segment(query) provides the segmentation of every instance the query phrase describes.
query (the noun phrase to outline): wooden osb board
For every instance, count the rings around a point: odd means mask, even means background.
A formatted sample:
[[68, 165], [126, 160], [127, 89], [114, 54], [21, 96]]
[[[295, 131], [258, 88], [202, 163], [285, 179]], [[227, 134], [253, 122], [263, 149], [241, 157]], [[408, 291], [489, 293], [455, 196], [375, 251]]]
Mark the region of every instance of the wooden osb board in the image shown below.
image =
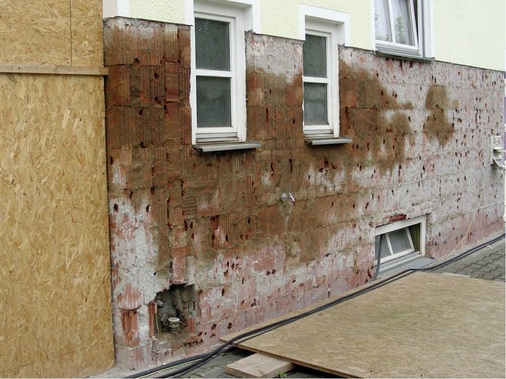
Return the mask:
[[74, 0], [70, 1], [52, 0], [0, 0], [0, 34], [1, 38], [0, 53], [0, 63], [69, 65], [78, 66], [102, 66], [103, 62], [102, 41], [102, 0]]
[[114, 364], [111, 315], [107, 201], [106, 195], [103, 81], [102, 77], [86, 77], [39, 75], [0, 74], [0, 256], [0, 376], [51, 377], [87, 376], [107, 369]]
[[[417, 273], [295, 322], [244, 342], [240, 346], [253, 351], [265, 353], [296, 363], [340, 376], [359, 377], [505, 377], [505, 298], [504, 283], [440, 274]], [[228, 335], [223, 340], [229, 340], [235, 335]]]

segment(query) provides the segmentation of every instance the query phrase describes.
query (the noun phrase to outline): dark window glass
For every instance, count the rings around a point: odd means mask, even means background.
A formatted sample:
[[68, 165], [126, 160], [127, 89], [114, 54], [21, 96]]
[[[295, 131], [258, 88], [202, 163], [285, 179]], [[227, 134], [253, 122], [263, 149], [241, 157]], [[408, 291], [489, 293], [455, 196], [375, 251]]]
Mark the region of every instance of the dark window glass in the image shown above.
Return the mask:
[[212, 77], [199, 76], [197, 80], [197, 123], [198, 127], [227, 127], [231, 126], [231, 99], [230, 78]]
[[196, 18], [195, 21], [195, 33], [196, 55], [196, 67], [199, 69], [204, 69], [226, 71], [230, 71], [230, 51], [229, 24], [225, 22]]
[[326, 78], [327, 74], [326, 61], [327, 61], [326, 54], [326, 39], [325, 37], [310, 35], [306, 35], [306, 39], [303, 46], [303, 58], [304, 74], [305, 76]]
[[311, 83], [306, 82], [304, 85], [304, 125], [328, 125], [327, 98], [327, 84]]

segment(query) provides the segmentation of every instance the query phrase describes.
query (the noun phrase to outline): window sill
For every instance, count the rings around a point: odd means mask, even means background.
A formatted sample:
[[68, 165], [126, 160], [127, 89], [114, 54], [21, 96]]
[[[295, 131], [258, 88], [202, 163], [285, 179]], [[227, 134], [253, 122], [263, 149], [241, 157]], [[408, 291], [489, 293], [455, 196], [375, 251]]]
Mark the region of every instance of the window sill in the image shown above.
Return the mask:
[[214, 142], [212, 143], [202, 143], [194, 145], [194, 148], [198, 151], [202, 153], [207, 153], [228, 151], [245, 150], [249, 150], [259, 148], [262, 144], [258, 142], [236, 142], [232, 143], [228, 142], [227, 143], [219, 142]]
[[353, 143], [351, 138], [341, 137], [331, 137], [327, 135], [325, 136], [314, 136], [309, 135], [305, 136], [305, 142], [310, 145], [314, 146], [327, 145], [337, 145]]
[[375, 52], [376, 56], [394, 59], [406, 60], [422, 62], [429, 63], [435, 60], [435, 58], [431, 57], [424, 57], [422, 56], [399, 52], [395, 51], [396, 52], [387, 50], [377, 49]]

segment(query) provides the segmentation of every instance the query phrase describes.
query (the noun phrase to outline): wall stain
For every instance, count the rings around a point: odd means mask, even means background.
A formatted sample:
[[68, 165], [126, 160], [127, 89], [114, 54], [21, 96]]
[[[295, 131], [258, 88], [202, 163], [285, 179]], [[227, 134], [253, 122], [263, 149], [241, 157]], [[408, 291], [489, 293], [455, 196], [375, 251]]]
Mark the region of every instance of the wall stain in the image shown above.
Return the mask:
[[341, 135], [352, 137], [353, 143], [347, 146], [346, 154], [343, 154], [343, 165], [346, 171], [348, 186], [357, 187], [358, 183], [353, 183], [353, 172], [366, 166], [374, 165], [380, 174], [391, 173], [404, 161], [407, 145], [414, 143], [413, 133], [410, 124], [410, 119], [407, 112], [413, 109], [413, 105], [410, 101], [402, 102], [398, 99], [398, 95], [395, 91], [391, 92], [382, 84], [376, 75], [366, 69], [354, 67], [341, 60], [340, 67]]
[[427, 94], [425, 104], [425, 108], [431, 111], [423, 127], [424, 134], [430, 139], [438, 139], [440, 146], [445, 146], [452, 137], [455, 130], [454, 124], [449, 122], [447, 113], [448, 109], [458, 109], [458, 101], [454, 101], [451, 105], [446, 86], [432, 85]]

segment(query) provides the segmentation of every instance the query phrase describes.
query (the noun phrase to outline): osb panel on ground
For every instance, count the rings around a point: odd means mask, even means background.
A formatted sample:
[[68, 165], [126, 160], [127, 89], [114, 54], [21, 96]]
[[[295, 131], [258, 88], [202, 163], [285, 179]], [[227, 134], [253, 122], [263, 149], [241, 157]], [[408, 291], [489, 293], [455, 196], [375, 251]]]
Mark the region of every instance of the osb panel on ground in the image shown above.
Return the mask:
[[0, 200], [0, 300], [0, 355], [1, 359], [0, 376], [42, 376], [49, 377], [86, 376], [111, 367], [114, 362], [111, 321], [107, 208], [105, 170], [103, 83], [102, 77], [83, 77], [36, 75], [0, 74]]
[[[338, 375], [361, 377], [505, 377], [505, 298], [504, 283], [448, 275], [417, 273], [272, 331], [240, 344], [244, 348], [258, 352], [265, 353], [309, 367]], [[229, 341], [234, 335], [223, 338]]]
[[0, 34], [2, 41], [0, 52], [0, 63], [98, 66], [102, 66], [102, 2], [98, 0], [87, 1], [83, 0], [64, 1], [58, 0], [37, 1], [29, 0], [0, 0]]

